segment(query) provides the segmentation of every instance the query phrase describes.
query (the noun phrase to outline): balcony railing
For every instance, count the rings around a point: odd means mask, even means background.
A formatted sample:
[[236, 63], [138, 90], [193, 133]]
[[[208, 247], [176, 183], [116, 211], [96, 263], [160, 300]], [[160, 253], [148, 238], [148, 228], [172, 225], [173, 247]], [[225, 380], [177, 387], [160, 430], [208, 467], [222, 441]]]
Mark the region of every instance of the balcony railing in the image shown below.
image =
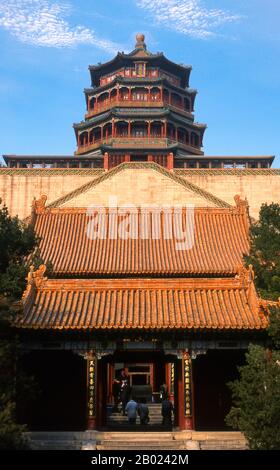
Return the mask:
[[111, 99], [112, 100], [107, 100], [100, 104], [96, 105], [93, 109], [89, 109], [89, 111], [85, 114], [85, 118], [87, 119], [100, 113], [109, 110], [110, 108], [119, 106], [122, 107], [133, 107], [142, 108], [149, 107], [147, 108], [157, 107], [157, 108], [165, 106], [169, 106], [175, 110], [179, 110], [189, 115], [193, 114], [180, 104], [170, 103], [166, 100], [143, 100]]
[[93, 142], [84, 144], [79, 146], [75, 154], [81, 154], [94, 149], [98, 148], [103, 145], [107, 145], [117, 149], [126, 148], [166, 148], [172, 145], [179, 144], [189, 149], [189, 148], [199, 150], [200, 148], [196, 146], [169, 138], [159, 137], [154, 137], [152, 136], [149, 138], [145, 136], [140, 137], [130, 136], [132, 137], [124, 136], [118, 136], [114, 137], [110, 137], [102, 139], [97, 139]]
[[120, 100], [115, 99], [111, 99], [95, 106], [94, 108], [89, 110], [84, 117], [89, 118], [100, 113], [109, 109], [114, 106], [115, 107], [119, 106], [124, 107], [162, 107], [163, 105], [163, 101], [155, 100], [136, 100], [118, 99]]

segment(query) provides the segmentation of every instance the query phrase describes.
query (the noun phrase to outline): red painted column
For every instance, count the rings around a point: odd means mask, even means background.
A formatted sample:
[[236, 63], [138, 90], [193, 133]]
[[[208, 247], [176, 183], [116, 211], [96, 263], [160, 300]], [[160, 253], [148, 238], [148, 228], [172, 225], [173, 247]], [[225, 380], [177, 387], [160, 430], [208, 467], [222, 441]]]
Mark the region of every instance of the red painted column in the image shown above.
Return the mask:
[[112, 121], [112, 138], [116, 137], [115, 136], [115, 124], [113, 119]]
[[108, 171], [109, 167], [109, 156], [108, 152], [105, 152], [104, 155], [104, 170], [107, 171]]
[[150, 155], [149, 153], [148, 158], [148, 162], [152, 162], [153, 160], [153, 155]]
[[170, 395], [170, 388], [171, 390], [170, 383], [170, 364], [171, 363], [167, 362], [165, 364], [165, 383], [167, 386], [167, 390], [169, 397]]
[[125, 157], [124, 161], [126, 162], [130, 162], [130, 154], [126, 154]]
[[163, 87], [161, 87], [160, 90], [160, 100], [162, 103], [163, 99]]
[[165, 121], [164, 124], [164, 138], [167, 138], [167, 121]]
[[151, 123], [152, 122], [148, 121], [148, 140], [150, 138], [151, 128]]
[[90, 430], [96, 429], [96, 406], [97, 398], [96, 394], [97, 378], [97, 363], [95, 353], [92, 351], [90, 351], [87, 356], [87, 429]]
[[192, 367], [191, 360], [190, 356], [188, 352], [183, 352], [183, 357], [178, 362], [177, 375], [178, 373], [178, 422], [180, 430], [193, 430], [193, 417], [192, 394]]
[[96, 386], [97, 391], [96, 398], [97, 398], [96, 403], [96, 429], [100, 428], [100, 427], [104, 426], [106, 420], [107, 406], [107, 395], [108, 363], [104, 359], [100, 358], [96, 362], [97, 373], [98, 379]]
[[167, 169], [169, 170], [173, 170], [174, 166], [174, 156], [172, 152], [167, 155]]
[[130, 139], [131, 135], [131, 121], [129, 121], [128, 124], [128, 136]]
[[111, 404], [113, 404], [113, 396], [112, 391], [114, 376], [114, 368], [113, 364], [109, 363], [108, 366], [108, 381], [107, 398], [107, 402]]

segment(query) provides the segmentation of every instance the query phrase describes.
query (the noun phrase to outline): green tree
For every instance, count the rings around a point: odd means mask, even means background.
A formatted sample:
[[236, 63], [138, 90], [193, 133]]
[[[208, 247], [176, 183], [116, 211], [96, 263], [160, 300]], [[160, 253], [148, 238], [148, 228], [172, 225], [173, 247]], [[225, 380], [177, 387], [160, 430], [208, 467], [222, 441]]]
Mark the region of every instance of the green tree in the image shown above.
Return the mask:
[[[280, 349], [280, 310], [278, 305], [270, 306], [269, 325], [267, 332], [266, 346], [250, 345], [246, 357], [246, 364], [239, 368], [240, 376], [238, 380], [229, 384], [233, 398], [233, 405], [226, 419], [227, 424], [244, 433], [251, 449], [280, 449]], [[260, 294], [264, 299], [277, 300], [280, 295], [280, 206], [276, 204], [265, 205], [261, 207], [259, 221], [253, 225], [250, 230], [251, 247], [249, 255], [245, 259], [247, 265], [252, 264], [255, 272], [255, 283]]]
[[250, 251], [249, 256], [245, 257], [245, 261], [247, 265], [252, 264], [255, 272], [255, 281], [260, 294], [263, 298], [268, 299], [277, 300], [280, 296], [280, 204], [263, 204], [260, 210], [259, 220], [251, 226], [250, 233]]
[[12, 326], [15, 317], [18, 312], [14, 307], [16, 301], [20, 299], [26, 283], [26, 278], [31, 262], [32, 255], [36, 249], [37, 241], [33, 228], [23, 223], [16, 217], [11, 217], [6, 207], [2, 205], [0, 200], [0, 319], [0, 415], [0, 449], [14, 449], [23, 448], [26, 444], [22, 434], [26, 427], [17, 424], [15, 416], [16, 404], [26, 392], [30, 392], [32, 385], [32, 380], [25, 377], [23, 373], [16, 373], [17, 358], [20, 352], [20, 344]]

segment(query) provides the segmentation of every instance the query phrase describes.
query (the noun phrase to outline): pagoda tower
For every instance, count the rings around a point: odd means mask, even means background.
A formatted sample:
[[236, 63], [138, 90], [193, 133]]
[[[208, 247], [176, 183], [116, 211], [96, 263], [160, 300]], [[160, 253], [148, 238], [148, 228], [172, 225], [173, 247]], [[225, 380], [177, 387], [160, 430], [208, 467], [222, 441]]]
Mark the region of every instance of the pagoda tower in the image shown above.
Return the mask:
[[203, 135], [207, 125], [194, 122], [194, 104], [197, 91], [189, 87], [189, 81], [191, 66], [179, 65], [168, 60], [162, 53], [153, 54], [147, 51], [144, 34], [137, 34], [135, 49], [129, 54], [119, 52], [113, 60], [100, 65], [93, 65], [89, 67], [91, 78], [91, 87], [84, 90], [87, 109], [84, 120], [73, 125], [75, 131], [77, 142], [76, 156], [88, 156], [95, 162], [94, 166], [109, 169], [123, 162], [140, 162], [153, 161], [169, 169], [173, 168], [175, 159], [177, 163], [181, 162], [190, 155], [202, 156]]

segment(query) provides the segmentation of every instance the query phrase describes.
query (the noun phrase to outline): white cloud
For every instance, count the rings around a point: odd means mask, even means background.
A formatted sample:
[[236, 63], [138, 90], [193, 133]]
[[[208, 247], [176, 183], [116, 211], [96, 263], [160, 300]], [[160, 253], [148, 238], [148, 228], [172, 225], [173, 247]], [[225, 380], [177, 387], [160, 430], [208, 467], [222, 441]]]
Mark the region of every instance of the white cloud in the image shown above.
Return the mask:
[[218, 27], [223, 24], [239, 20], [241, 16], [232, 14], [221, 9], [208, 9], [204, 7], [201, 0], [136, 0], [137, 6], [153, 14], [156, 23], [190, 36], [201, 38], [207, 38], [215, 35]]
[[92, 44], [92, 45], [110, 52], [115, 52], [119, 47], [109, 40], [98, 38], [95, 34], [93, 30], [79, 25], [71, 27], [69, 23], [65, 18], [70, 12], [70, 5], [65, 2], [56, 2], [52, 0], [0, 0], [0, 26], [7, 30], [20, 41], [33, 45], [39, 46], [60, 48], [67, 47], [73, 47], [80, 44]]

